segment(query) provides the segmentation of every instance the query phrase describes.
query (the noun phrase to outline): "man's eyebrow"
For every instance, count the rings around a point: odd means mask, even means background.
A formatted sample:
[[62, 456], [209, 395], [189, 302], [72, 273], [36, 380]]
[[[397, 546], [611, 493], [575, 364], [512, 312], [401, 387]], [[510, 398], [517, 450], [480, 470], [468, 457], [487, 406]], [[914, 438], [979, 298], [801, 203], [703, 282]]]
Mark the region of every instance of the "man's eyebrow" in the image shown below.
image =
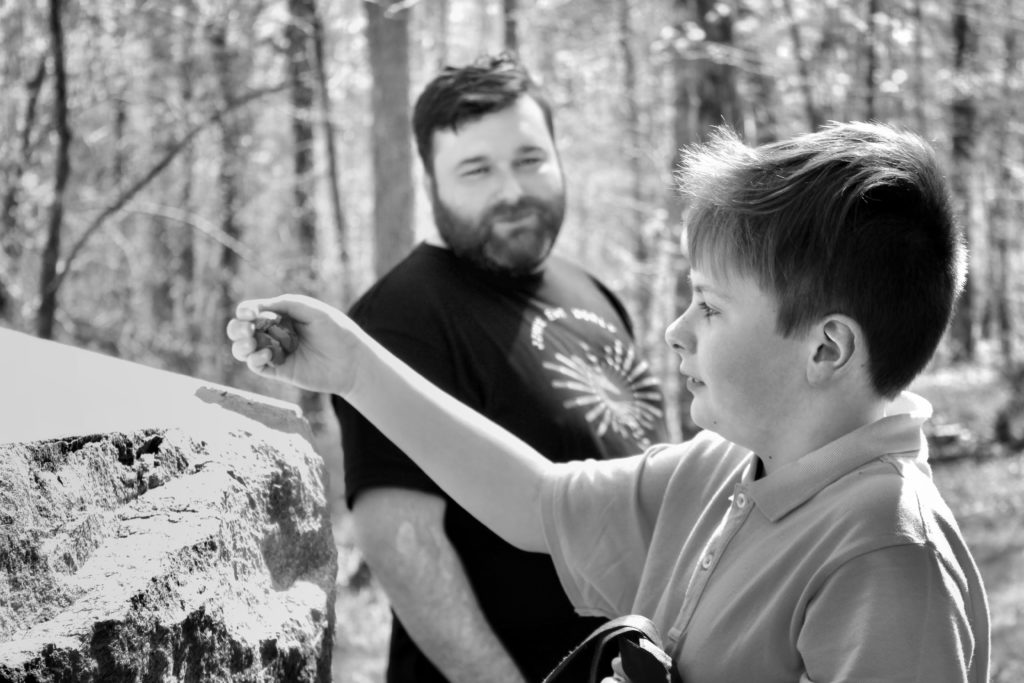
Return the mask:
[[486, 163], [489, 159], [484, 155], [476, 155], [462, 159], [457, 162], [456, 167], [467, 165], [477, 164], [482, 163]]
[[[484, 154], [473, 155], [457, 161], [454, 168], [459, 169], [465, 166], [474, 166], [480, 164], [485, 164], [490, 162], [490, 157]], [[529, 144], [518, 147], [516, 151], [517, 155], [541, 153], [546, 156], [550, 153], [543, 146], [534, 144]]]

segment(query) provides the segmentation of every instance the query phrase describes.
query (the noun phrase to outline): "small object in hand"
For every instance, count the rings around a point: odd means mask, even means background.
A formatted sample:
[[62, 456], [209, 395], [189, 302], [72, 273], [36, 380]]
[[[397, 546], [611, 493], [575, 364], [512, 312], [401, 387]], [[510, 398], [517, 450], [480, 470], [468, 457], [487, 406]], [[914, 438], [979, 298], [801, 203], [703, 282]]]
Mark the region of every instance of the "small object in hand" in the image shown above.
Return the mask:
[[279, 365], [297, 348], [299, 339], [292, 320], [275, 312], [262, 311], [254, 322], [254, 336], [257, 351], [268, 347], [272, 353], [271, 361], [273, 365]]

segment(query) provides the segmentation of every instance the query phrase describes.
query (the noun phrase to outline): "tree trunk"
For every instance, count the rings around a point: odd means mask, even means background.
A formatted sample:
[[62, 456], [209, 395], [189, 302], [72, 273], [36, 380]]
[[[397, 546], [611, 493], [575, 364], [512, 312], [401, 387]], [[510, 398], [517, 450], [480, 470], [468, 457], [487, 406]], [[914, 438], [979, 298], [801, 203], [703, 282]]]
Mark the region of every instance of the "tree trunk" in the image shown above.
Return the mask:
[[429, 5], [434, 7], [437, 14], [436, 43], [437, 65], [437, 71], [443, 69], [448, 63], [448, 47], [450, 34], [449, 17], [449, 0], [437, 0]]
[[46, 339], [52, 339], [57, 307], [57, 292], [58, 264], [63, 224], [64, 196], [70, 172], [70, 150], [71, 132], [68, 120], [66, 78], [63, 30], [61, 20], [61, 0], [49, 0], [49, 26], [52, 43], [55, 88], [54, 103], [54, 123], [57, 134], [56, 167], [54, 194], [50, 210], [46, 243], [43, 251], [40, 284], [40, 302], [37, 315], [36, 327], [37, 335]]
[[[977, 106], [968, 83], [972, 70], [977, 48], [977, 35], [969, 17], [968, 0], [956, 0], [953, 19], [954, 58], [955, 76], [952, 106], [952, 166], [951, 181], [954, 198], [965, 228], [965, 237], [970, 248], [972, 240], [973, 215], [973, 199], [970, 180], [976, 134]], [[953, 359], [960, 361], [969, 361], [975, 358], [975, 310], [973, 278], [967, 278], [952, 325]]]
[[[194, 376], [198, 370], [196, 349], [202, 338], [197, 312], [196, 279], [196, 242], [193, 230], [180, 228], [175, 231], [171, 268], [174, 333], [184, 351], [176, 356], [179, 371]], [[181, 99], [186, 109], [191, 109], [195, 99], [192, 62], [195, 47], [194, 31], [181, 31], [177, 37], [175, 48]], [[183, 150], [179, 165], [181, 182], [176, 204], [187, 214], [192, 211], [197, 152], [193, 144]], [[191, 22], [196, 20], [193, 7], [185, 10], [191, 14], [186, 18]]]
[[[642, 163], [644, 142], [642, 138], [640, 109], [638, 99], [636, 59], [634, 52], [634, 32], [632, 0], [618, 0], [618, 40], [623, 72], [622, 81], [622, 125], [625, 133], [623, 137], [625, 145], [624, 155], [629, 175], [629, 194], [627, 201], [629, 205], [628, 222], [624, 229], [633, 236], [632, 251], [634, 262], [634, 276], [632, 280], [632, 310], [645, 312], [650, 308], [652, 284], [648, 275], [651, 256], [651, 235], [645, 231], [647, 199], [645, 195]], [[640, 315], [635, 322], [636, 337], [646, 347], [649, 326], [646, 315]]]
[[[220, 119], [218, 127], [220, 135], [219, 166], [216, 183], [220, 214], [219, 229], [228, 242], [221, 246], [216, 277], [216, 290], [211, 327], [219, 330], [232, 315], [234, 304], [233, 284], [237, 279], [239, 268], [239, 258], [234, 246], [241, 238], [241, 226], [238, 221], [238, 211], [240, 203], [241, 141], [242, 135], [237, 117], [226, 115]], [[215, 74], [226, 108], [231, 107], [235, 99], [234, 50], [228, 43], [227, 28], [223, 22], [207, 26], [207, 35], [213, 55]], [[214, 371], [227, 383], [235, 367], [217, 359], [214, 363]]]
[[519, 49], [518, 30], [518, 0], [503, 0], [504, 50], [513, 54], [518, 54]]
[[[315, 34], [317, 24], [315, 0], [289, 0], [290, 22], [286, 30], [292, 112], [293, 154], [293, 188], [295, 231], [299, 249], [299, 262], [289, 278], [291, 287], [313, 296], [323, 296], [319, 289], [317, 259], [317, 216], [314, 203], [315, 185], [313, 148], [314, 134], [313, 124], [314, 86], [320, 80], [316, 77], [314, 65], [316, 55]], [[319, 435], [324, 429], [324, 408], [321, 396], [318, 392], [300, 391], [299, 404], [314, 433]]]
[[41, 58], [34, 74], [26, 84], [26, 106], [18, 136], [17, 154], [12, 161], [12, 167], [6, 178], [6, 187], [0, 207], [0, 235], [5, 252], [13, 258], [20, 255], [22, 248], [19, 240], [15, 238], [18, 228], [17, 219], [18, 193], [23, 175], [30, 161], [32, 131], [34, 130], [39, 96], [46, 74], [46, 58]]
[[880, 11], [878, 0], [867, 0], [867, 15], [865, 24], [864, 45], [865, 64], [864, 81], [865, 95], [864, 100], [865, 104], [864, 115], [865, 120], [871, 121], [877, 117], [876, 106], [877, 62], [877, 31], [876, 16]]
[[775, 77], [767, 67], [763, 55], [756, 55], [755, 59], [757, 64], [755, 73], [750, 74], [752, 89], [755, 94], [752, 104], [754, 122], [756, 129], [756, 136], [752, 142], [756, 144], [763, 144], [778, 141], [778, 120], [777, 116], [778, 96]]
[[715, 52], [706, 54], [698, 62], [697, 79], [698, 105], [697, 120], [698, 132], [701, 139], [706, 138], [711, 127], [725, 123], [739, 131], [743, 131], [743, 118], [737, 93], [735, 67], [728, 61], [716, 57], [715, 53], [728, 53], [735, 49], [733, 41], [733, 18], [729, 7], [714, 0], [690, 0], [691, 9], [697, 22], [706, 34], [705, 43], [716, 47]]
[[295, 239], [298, 246], [298, 261], [289, 273], [289, 285], [309, 295], [316, 295], [317, 218], [314, 202], [315, 188], [313, 144], [314, 140], [313, 117], [315, 75], [313, 65], [312, 35], [316, 11], [313, 0], [289, 0], [290, 21], [286, 29], [286, 37], [291, 107], [293, 174], [292, 195]]
[[314, 7], [312, 40], [313, 44], [314, 65], [317, 81], [319, 109], [328, 167], [327, 178], [328, 191], [334, 224], [334, 231], [339, 251], [339, 305], [347, 305], [354, 286], [350, 273], [350, 257], [348, 247], [349, 238], [347, 221], [341, 198], [341, 183], [333, 120], [333, 113], [324, 55], [324, 40], [323, 27], [318, 10]]
[[805, 50], [799, 24], [796, 19], [791, 0], [782, 0], [783, 10], [785, 12], [797, 66], [800, 90], [803, 96], [804, 110], [809, 130], [814, 131], [824, 123], [824, 119], [815, 101], [813, 90], [813, 83], [807, 56]]
[[[998, 342], [1003, 367], [1009, 370], [1015, 367], [1014, 321], [1010, 303], [1012, 295], [1011, 250], [1011, 236], [1014, 231], [1019, 212], [1010, 208], [1020, 205], [1015, 198], [1014, 167], [1008, 158], [1007, 144], [999, 144], [996, 151], [997, 184], [993, 197], [992, 214], [989, 221], [990, 263], [989, 307], [992, 312], [994, 333]], [[1019, 75], [1019, 58], [1017, 46], [1017, 27], [1008, 26], [1003, 29], [1004, 62], [1001, 87], [1002, 95], [998, 113], [998, 139], [1007, 142], [1011, 136], [1011, 123], [1015, 118], [1014, 84]], [[1006, 6], [1006, 16], [1010, 16], [1011, 7]]]
[[[164, 217], [153, 216], [143, 219], [146, 225], [136, 224], [141, 230], [150, 262], [143, 272], [141, 285], [145, 300], [144, 311], [135, 310], [134, 316], [148, 337], [146, 341], [151, 348], [167, 347], [162, 340], [173, 339], [170, 333], [174, 311], [172, 264], [174, 260], [172, 242], [177, 227]], [[167, 67], [174, 61], [172, 33], [163, 27], [153, 27], [147, 37], [149, 51], [146, 74], [148, 101], [153, 104], [141, 114], [152, 126], [153, 148], [163, 157], [174, 147], [176, 132], [172, 124], [173, 116], [166, 107], [161, 107], [169, 85], [164, 77]], [[125, 139], [129, 121], [127, 103], [131, 99], [123, 85], [121, 91], [114, 98], [114, 116], [115, 144], [113, 170], [115, 187], [122, 188], [131, 169], [131, 144]], [[173, 202], [170, 183], [166, 182], [153, 187], [163, 203]], [[175, 342], [167, 351], [180, 346], [180, 339]], [[119, 38], [123, 40], [124, 31], [119, 29]]]
[[38, 99], [46, 73], [46, 57], [40, 59], [36, 71], [26, 84], [26, 105], [17, 139], [17, 149], [9, 169], [4, 178], [6, 188], [0, 201], [0, 320], [17, 321], [20, 297], [15, 293], [13, 284], [20, 269], [24, 238], [18, 218], [19, 194], [24, 173], [30, 162], [32, 132], [35, 127]]
[[920, 135], [927, 137], [927, 119], [925, 113], [925, 105], [927, 101], [928, 85], [931, 79], [925, 72], [924, 53], [924, 38], [925, 32], [922, 8], [923, 0], [913, 0], [914, 43], [913, 48], [914, 79], [912, 103], [917, 131]]
[[374, 221], [376, 240], [375, 270], [378, 276], [384, 274], [408, 253], [413, 243], [415, 210], [412, 171], [412, 156], [409, 91], [410, 87], [408, 18], [410, 11], [405, 3], [394, 0], [379, 0], [363, 2], [367, 17], [367, 39], [373, 83], [372, 106], [372, 125], [374, 192]]

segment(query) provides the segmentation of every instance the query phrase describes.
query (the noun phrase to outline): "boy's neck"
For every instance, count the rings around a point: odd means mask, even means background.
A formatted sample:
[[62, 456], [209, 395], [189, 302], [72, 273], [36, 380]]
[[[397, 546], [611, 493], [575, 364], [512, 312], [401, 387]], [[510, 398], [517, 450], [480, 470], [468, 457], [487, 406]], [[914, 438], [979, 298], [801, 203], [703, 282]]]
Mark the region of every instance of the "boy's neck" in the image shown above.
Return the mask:
[[773, 443], [765, 444], [760, 448], [754, 449], [763, 462], [765, 476], [805, 455], [821, 448], [845, 435], [882, 418], [888, 401], [880, 397], [870, 396], [858, 400], [845, 397], [834, 401], [832, 396], [826, 400], [821, 397], [804, 403], [798, 414]]

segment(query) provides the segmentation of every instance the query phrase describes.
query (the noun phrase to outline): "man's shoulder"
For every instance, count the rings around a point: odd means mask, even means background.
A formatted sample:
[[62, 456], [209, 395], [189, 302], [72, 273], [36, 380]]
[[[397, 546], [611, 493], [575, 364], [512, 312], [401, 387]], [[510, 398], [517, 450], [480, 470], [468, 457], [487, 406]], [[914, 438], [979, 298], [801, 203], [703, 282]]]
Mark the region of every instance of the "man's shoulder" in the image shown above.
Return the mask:
[[586, 296], [589, 291], [590, 300], [601, 299], [612, 308], [625, 325], [631, 336], [633, 332], [633, 325], [631, 316], [622, 301], [610, 287], [594, 274], [583, 266], [556, 255], [552, 255], [547, 262], [547, 283], [561, 292], [571, 292], [577, 295], [582, 295]]
[[599, 287], [605, 288], [604, 284], [592, 273], [588, 269], [581, 265], [557, 254], [552, 254], [548, 258], [544, 266], [549, 277], [554, 277], [557, 279], [564, 279], [585, 280], [590, 282]]
[[408, 255], [372, 284], [351, 306], [349, 312], [358, 322], [362, 317], [375, 315], [382, 311], [389, 312], [399, 309], [408, 312], [425, 311], [442, 302], [447, 293], [456, 286], [454, 270], [445, 266], [445, 256], [440, 249], [426, 245], [419, 245]]

